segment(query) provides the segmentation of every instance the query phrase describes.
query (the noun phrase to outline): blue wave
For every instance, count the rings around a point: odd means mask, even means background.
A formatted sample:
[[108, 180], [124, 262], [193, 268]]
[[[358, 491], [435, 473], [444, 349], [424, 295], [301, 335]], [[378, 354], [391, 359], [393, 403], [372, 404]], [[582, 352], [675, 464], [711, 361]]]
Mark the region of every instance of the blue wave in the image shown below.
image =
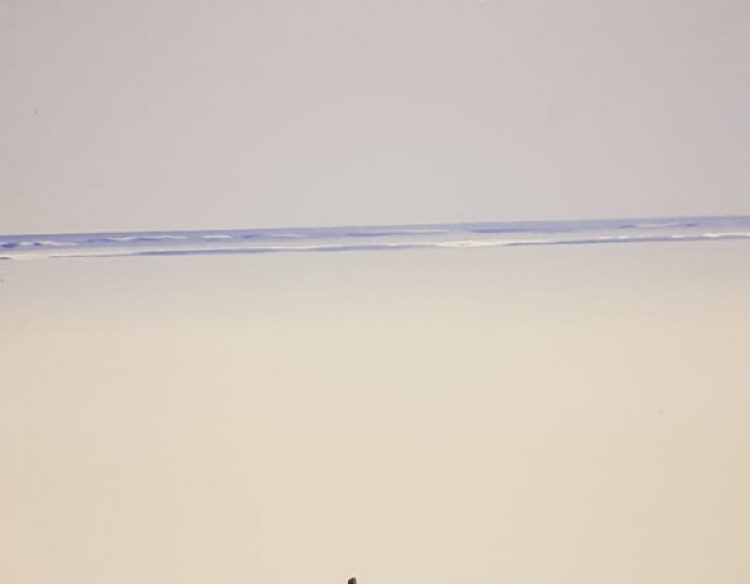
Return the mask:
[[278, 253], [283, 252], [303, 253], [402, 250], [426, 248], [463, 248], [501, 246], [505, 247], [634, 243], [663, 243], [750, 239], [750, 216], [727, 216], [721, 217], [658, 218], [563, 221], [468, 223], [387, 226], [348, 226], [230, 230], [166, 231], [29, 235], [0, 235], [0, 260], [25, 260], [73, 257], [153, 256]]

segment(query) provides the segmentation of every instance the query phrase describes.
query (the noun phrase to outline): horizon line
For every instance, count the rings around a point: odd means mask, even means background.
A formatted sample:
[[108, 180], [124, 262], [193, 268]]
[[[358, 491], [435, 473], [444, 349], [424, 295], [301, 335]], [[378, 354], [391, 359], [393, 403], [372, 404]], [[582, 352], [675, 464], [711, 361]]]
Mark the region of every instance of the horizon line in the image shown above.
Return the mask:
[[422, 223], [379, 225], [356, 225], [215, 229], [119, 231], [43, 234], [0, 235], [0, 260], [28, 260], [83, 257], [148, 256], [238, 254], [289, 252], [373, 251], [439, 248], [505, 247], [629, 243], [660, 243], [750, 239], [750, 215], [724, 215], [720, 216], [700, 216], [599, 219], [576, 219], [525, 221], [499, 221], [444, 223]]

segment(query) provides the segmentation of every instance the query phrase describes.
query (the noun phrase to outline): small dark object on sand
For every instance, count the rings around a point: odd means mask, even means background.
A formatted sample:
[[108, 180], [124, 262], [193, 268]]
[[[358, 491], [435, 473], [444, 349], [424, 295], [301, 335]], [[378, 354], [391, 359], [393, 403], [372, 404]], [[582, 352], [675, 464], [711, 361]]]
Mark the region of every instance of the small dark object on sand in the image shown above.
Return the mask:
[[357, 580], [356, 577], [353, 577], [348, 580], [347, 584], [357, 584]]

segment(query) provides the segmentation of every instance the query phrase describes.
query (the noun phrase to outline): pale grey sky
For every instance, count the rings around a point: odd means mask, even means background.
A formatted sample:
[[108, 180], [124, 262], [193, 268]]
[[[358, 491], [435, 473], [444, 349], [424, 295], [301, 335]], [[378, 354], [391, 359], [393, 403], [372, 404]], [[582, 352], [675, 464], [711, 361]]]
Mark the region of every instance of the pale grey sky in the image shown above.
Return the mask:
[[362, 0], [180, 2], [161, 0], [4, 0], [0, 5], [0, 233], [30, 232], [517, 219], [750, 213], [750, 3], [743, 0], [524, 1]]

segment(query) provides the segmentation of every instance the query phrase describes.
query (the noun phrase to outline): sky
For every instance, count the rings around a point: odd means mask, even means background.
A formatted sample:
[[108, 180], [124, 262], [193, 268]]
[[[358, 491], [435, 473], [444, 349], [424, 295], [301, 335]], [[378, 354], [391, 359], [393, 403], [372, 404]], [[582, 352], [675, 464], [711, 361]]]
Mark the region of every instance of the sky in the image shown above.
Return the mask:
[[[745, 241], [188, 257], [95, 258], [0, 262], [0, 582], [13, 584], [258, 582], [336, 584], [356, 575], [360, 584], [450, 584], [480, 582], [615, 584], [731, 584], [749, 581], [750, 388], [750, 245]], [[0, 230], [1, 234], [749, 214], [750, 3], [741, 1], [332, 1], [0, 0]]]
[[0, 6], [0, 185], [2, 233], [180, 229], [729, 214], [750, 214], [750, 119], [746, 113], [750, 102], [750, 5], [740, 0], [533, 1], [364, 0], [179, 2], [168, 0], [70, 0], [5, 0]]

